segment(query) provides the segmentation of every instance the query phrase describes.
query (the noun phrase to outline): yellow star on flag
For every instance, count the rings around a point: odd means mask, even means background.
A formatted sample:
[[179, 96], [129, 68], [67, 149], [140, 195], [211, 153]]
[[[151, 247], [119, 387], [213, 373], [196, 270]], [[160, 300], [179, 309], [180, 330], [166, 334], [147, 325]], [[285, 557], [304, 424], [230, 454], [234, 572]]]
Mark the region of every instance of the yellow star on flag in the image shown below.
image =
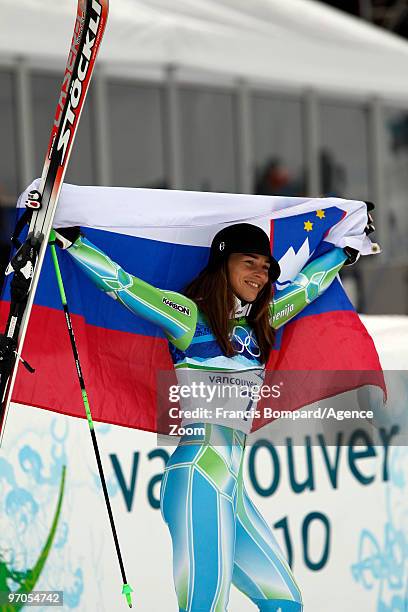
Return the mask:
[[319, 219], [321, 219], [325, 218], [325, 211], [320, 209], [316, 211], [316, 214]]
[[309, 232], [310, 231], [313, 229], [313, 223], [308, 220], [309, 221], [304, 222], [304, 227], [305, 231]]

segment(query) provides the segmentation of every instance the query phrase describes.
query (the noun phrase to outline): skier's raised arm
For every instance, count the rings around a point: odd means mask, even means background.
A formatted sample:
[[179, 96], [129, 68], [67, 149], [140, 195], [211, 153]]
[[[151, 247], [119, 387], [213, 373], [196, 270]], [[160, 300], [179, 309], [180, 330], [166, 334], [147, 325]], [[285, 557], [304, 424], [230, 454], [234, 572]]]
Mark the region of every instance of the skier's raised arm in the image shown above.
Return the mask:
[[189, 345], [194, 334], [197, 317], [197, 308], [194, 302], [180, 293], [158, 289], [127, 272], [84, 236], [80, 234], [79, 228], [69, 228], [61, 230], [56, 230], [56, 241], [59, 246], [67, 251], [81, 269], [99, 289], [118, 301], [135, 314], [159, 326], [171, 342], [181, 350], [185, 350]]
[[283, 289], [276, 291], [270, 308], [273, 328], [278, 329], [302, 311], [305, 307], [321, 295], [331, 284], [349, 257], [342, 248], [334, 248], [334, 249], [317, 258], [305, 266], [289, 286]]
[[[289, 286], [275, 293], [270, 309], [273, 328], [278, 329], [294, 317], [324, 292], [331, 284], [343, 265], [350, 265], [355, 263], [360, 256], [359, 251], [349, 246], [342, 248], [336, 248], [316, 259], [305, 266]], [[367, 222], [364, 232], [367, 236], [375, 231], [374, 221], [371, 213], [375, 207], [373, 203], [367, 201]]]

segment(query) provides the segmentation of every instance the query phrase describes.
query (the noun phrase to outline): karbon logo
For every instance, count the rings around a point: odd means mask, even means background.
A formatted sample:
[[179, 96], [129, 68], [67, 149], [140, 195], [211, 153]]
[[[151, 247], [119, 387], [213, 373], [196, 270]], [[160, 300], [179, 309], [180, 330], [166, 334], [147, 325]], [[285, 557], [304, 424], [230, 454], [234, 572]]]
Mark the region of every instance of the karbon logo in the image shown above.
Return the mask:
[[164, 297], [163, 296], [162, 301], [165, 305], [166, 305], [188, 316], [190, 316], [190, 309], [186, 306], [176, 303]]
[[54, 121], [55, 128], [59, 128], [60, 123], [66, 100], [68, 94], [67, 87], [70, 82], [69, 97], [66, 111], [57, 145], [57, 150], [61, 152], [61, 158], [60, 165], [63, 164], [71, 138], [72, 128], [75, 122], [77, 113], [80, 109], [84, 82], [86, 81], [93, 50], [97, 35], [102, 11], [102, 7], [98, 0], [93, 0], [92, 5], [93, 16], [90, 19], [85, 36], [85, 41], [83, 46], [78, 64], [76, 76], [72, 73], [77, 56], [79, 40], [80, 40], [84, 25], [84, 11], [77, 15], [74, 38], [71, 48], [58, 106], [59, 110]]

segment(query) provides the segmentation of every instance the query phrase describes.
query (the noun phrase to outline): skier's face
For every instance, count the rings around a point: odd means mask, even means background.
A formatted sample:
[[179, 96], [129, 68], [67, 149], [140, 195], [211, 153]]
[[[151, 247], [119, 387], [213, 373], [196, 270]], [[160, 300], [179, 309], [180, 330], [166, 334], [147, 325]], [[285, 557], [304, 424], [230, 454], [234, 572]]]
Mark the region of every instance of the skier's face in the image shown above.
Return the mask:
[[230, 254], [228, 261], [228, 276], [230, 285], [232, 290], [237, 297], [247, 302], [253, 302], [259, 294], [268, 281], [268, 272], [270, 265], [269, 259], [262, 255], [238, 253]]

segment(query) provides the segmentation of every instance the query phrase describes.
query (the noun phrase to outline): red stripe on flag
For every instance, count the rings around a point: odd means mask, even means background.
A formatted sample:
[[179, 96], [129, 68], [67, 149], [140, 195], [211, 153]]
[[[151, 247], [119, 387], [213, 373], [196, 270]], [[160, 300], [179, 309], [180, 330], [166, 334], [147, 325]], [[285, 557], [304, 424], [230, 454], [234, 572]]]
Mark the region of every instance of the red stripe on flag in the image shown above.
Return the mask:
[[381, 364], [373, 341], [356, 312], [349, 310], [339, 310], [302, 317], [286, 325], [283, 331], [280, 351], [273, 351], [267, 369], [292, 370], [381, 370]]
[[[148, 337], [100, 328], [87, 324], [82, 316], [72, 314], [72, 322], [91, 409], [94, 420], [152, 431], [156, 431], [156, 402], [155, 391], [157, 370], [172, 370], [172, 364], [165, 339]], [[75, 366], [63, 312], [42, 306], [34, 306], [24, 346], [24, 358], [37, 370], [32, 375], [20, 364], [12, 401], [34, 406], [77, 417], [86, 418]], [[2, 303], [1, 310], [8, 308], [8, 304]]]
[[[157, 424], [156, 386], [158, 372], [173, 370], [165, 339], [106, 329], [87, 324], [82, 316], [72, 315], [73, 325], [94, 420], [156, 432]], [[347, 310], [304, 317], [287, 325], [283, 333], [281, 349], [272, 353], [268, 369], [281, 372], [308, 371], [308, 386], [301, 386], [285, 406], [290, 411], [322, 398], [366, 384], [376, 384], [385, 388], [379, 360], [372, 340], [356, 313]], [[33, 375], [20, 365], [12, 400], [16, 402], [34, 406], [77, 417], [86, 418], [63, 311], [34, 305], [27, 334], [23, 357], [37, 370]], [[328, 370], [332, 372], [338, 370], [351, 372], [345, 377], [323, 376], [323, 385], [317, 373]], [[5, 316], [9, 305], [3, 301], [0, 305], [0, 316]], [[262, 425], [254, 422], [254, 430]]]
[[264, 407], [269, 406], [276, 410], [293, 411], [321, 400], [368, 385], [374, 385], [382, 388], [386, 398], [386, 387], [378, 355], [373, 341], [356, 313], [352, 311], [335, 311], [333, 312], [307, 316], [286, 325], [283, 332], [280, 350], [273, 350], [268, 365], [268, 371], [265, 378], [265, 385], [270, 388], [278, 384], [281, 393], [274, 401], [263, 399], [258, 403], [259, 417], [253, 420], [252, 431], [257, 430], [275, 419], [265, 417]]

